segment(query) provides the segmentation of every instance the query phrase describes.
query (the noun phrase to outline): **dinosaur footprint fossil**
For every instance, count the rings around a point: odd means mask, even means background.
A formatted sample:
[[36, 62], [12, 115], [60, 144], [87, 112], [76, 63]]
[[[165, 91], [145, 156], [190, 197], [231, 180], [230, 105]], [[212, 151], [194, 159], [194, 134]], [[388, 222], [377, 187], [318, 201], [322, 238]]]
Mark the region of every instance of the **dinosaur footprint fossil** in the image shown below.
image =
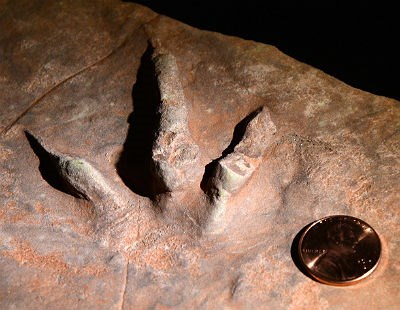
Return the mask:
[[[192, 189], [196, 182], [201, 176], [202, 170], [200, 166], [200, 149], [191, 136], [188, 125], [188, 110], [189, 106], [181, 84], [178, 66], [174, 56], [160, 48], [154, 48], [151, 58], [159, 94], [159, 101], [155, 112], [158, 116], [157, 131], [150, 151], [147, 155], [150, 165], [148, 173], [150, 177], [154, 196], [167, 192], [186, 192]], [[140, 217], [135, 207], [129, 205], [127, 195], [122, 194], [124, 190], [111, 182], [97, 169], [88, 160], [60, 153], [47, 146], [42, 140], [26, 130], [27, 137], [38, 156], [42, 156], [41, 161], [51, 161], [51, 173], [57, 172], [67, 192], [91, 203], [95, 217], [94, 225], [96, 232], [102, 232], [101, 236], [118, 235], [117, 228], [119, 222], [132, 220], [133, 216]], [[203, 190], [209, 198], [210, 203], [209, 210], [196, 210], [200, 213], [207, 214], [211, 210], [211, 221], [218, 219], [224, 211], [230, 197], [240, 190], [250, 178], [260, 164], [267, 149], [272, 143], [276, 129], [267, 106], [251, 113], [251, 119], [247, 123], [241, 138], [230, 153], [226, 154], [216, 161], [210, 174], [203, 175]], [[149, 203], [156, 207], [157, 201], [148, 199]], [[125, 226], [121, 225], [119, 230], [123, 230]]]

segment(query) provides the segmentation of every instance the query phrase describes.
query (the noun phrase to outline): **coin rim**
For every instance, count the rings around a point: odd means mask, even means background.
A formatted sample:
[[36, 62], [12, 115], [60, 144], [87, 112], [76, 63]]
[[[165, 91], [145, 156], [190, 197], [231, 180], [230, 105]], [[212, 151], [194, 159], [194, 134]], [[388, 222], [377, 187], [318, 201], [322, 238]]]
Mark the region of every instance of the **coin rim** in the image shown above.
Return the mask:
[[[347, 215], [330, 215], [332, 216], [327, 216], [319, 219], [309, 224], [305, 230], [302, 234], [299, 240], [298, 247], [298, 253], [299, 259], [301, 263], [308, 275], [319, 282], [330, 285], [339, 286], [346, 286], [355, 284], [359, 282], [367, 277], [374, 271], [375, 271], [381, 259], [382, 249], [382, 244], [379, 236], [377, 232], [369, 224], [362, 220], [353, 216]], [[315, 275], [311, 272], [312, 270], [305, 264], [301, 250], [301, 248], [304, 238], [311, 228], [315, 226], [322, 221], [329, 218], [335, 218], [337, 217], [345, 217], [355, 219], [359, 221], [368, 226], [374, 233], [377, 237], [379, 244], [379, 256], [377, 261], [373, 267], [361, 276], [357, 278], [351, 280], [339, 281], [329, 281], [329, 279], [322, 278]]]

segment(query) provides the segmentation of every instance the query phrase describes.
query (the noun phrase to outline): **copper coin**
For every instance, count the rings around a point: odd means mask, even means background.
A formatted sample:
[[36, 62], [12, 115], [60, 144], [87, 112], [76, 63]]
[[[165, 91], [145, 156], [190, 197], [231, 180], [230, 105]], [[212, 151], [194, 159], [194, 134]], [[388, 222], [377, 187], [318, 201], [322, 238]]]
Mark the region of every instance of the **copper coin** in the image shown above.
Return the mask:
[[363, 221], [354, 217], [342, 215], [336, 215], [323, 218], [311, 224], [301, 236], [298, 247], [300, 261], [310, 276], [322, 283], [333, 285], [348, 285], [356, 283], [371, 274], [376, 267], [380, 258], [381, 248], [381, 243], [379, 237], [372, 227]]

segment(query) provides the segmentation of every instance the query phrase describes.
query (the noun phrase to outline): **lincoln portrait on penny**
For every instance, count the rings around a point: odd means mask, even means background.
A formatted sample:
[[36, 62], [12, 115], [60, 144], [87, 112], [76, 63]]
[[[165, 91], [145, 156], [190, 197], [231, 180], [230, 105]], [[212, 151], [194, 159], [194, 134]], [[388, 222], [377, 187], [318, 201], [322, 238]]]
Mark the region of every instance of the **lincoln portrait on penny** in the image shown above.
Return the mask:
[[315, 270], [322, 274], [328, 274], [335, 277], [339, 280], [350, 280], [347, 276], [355, 273], [351, 272], [356, 268], [357, 260], [355, 255], [356, 251], [355, 249], [358, 243], [358, 239], [351, 225], [342, 222], [338, 222], [331, 226], [329, 226], [326, 232], [326, 251], [319, 257], [314, 266]]

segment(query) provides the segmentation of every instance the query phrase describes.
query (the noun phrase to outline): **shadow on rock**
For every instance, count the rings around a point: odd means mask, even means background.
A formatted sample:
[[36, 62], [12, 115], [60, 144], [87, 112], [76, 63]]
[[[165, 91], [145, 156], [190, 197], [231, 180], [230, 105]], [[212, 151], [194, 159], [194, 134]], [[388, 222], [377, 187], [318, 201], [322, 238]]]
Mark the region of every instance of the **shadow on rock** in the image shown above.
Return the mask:
[[25, 130], [25, 134], [30, 145], [33, 151], [40, 161], [39, 168], [41, 175], [46, 182], [55, 189], [78, 198], [82, 198], [78, 194], [74, 193], [62, 178], [59, 173], [56, 165], [54, 161], [54, 156], [49, 153], [39, 142], [32, 134]]
[[303, 234], [312, 224], [313, 223], [311, 223], [302, 228], [297, 234], [293, 240], [292, 244], [291, 245], [291, 257], [294, 263], [299, 270], [300, 271], [306, 276], [311, 279], [313, 279], [308, 273], [305, 267], [302, 263], [300, 258], [298, 249], [300, 241], [301, 238]]
[[235, 126], [231, 142], [223, 152], [221, 156], [213, 160], [205, 166], [205, 170], [200, 186], [203, 192], [207, 194], [210, 189], [209, 186], [210, 186], [209, 181], [212, 176], [215, 169], [219, 161], [234, 151], [235, 146], [240, 143], [244, 136], [247, 126], [257, 115], [262, 108], [258, 108], [258, 109], [250, 113]]
[[154, 64], [151, 59], [153, 51], [153, 47], [149, 44], [141, 59], [141, 64], [138, 70], [136, 82], [133, 87], [132, 92], [132, 97], [134, 110], [128, 119], [129, 127], [128, 134], [124, 144], [122, 153], [116, 165], [117, 171], [125, 184], [134, 192], [139, 195], [152, 198], [154, 196], [153, 189], [153, 183], [151, 171], [151, 158], [152, 145], [155, 138], [159, 122], [159, 118], [157, 110], [160, 100], [160, 96]]

